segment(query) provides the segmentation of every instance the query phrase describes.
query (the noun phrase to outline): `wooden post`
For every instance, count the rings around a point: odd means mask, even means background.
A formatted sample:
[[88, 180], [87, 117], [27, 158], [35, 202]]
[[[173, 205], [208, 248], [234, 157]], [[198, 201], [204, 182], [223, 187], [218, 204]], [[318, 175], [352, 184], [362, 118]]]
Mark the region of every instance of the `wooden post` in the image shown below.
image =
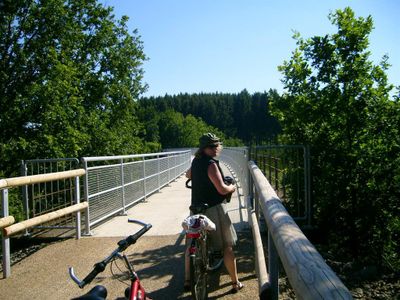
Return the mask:
[[270, 294], [270, 300], [277, 300], [279, 296], [279, 266], [278, 262], [279, 262], [278, 258], [279, 258], [273, 241], [272, 238], [270, 231], [268, 229], [268, 268], [270, 276], [271, 293]]
[[266, 296], [270, 294], [269, 288], [270, 290], [270, 285], [269, 276], [267, 271], [264, 253], [260, 232], [259, 228], [256, 214], [251, 204], [251, 199], [249, 196], [247, 204], [248, 218], [250, 226], [252, 230], [253, 237], [255, 250], [255, 260], [256, 274], [258, 278], [259, 289], [260, 299], [264, 300], [269, 298]]

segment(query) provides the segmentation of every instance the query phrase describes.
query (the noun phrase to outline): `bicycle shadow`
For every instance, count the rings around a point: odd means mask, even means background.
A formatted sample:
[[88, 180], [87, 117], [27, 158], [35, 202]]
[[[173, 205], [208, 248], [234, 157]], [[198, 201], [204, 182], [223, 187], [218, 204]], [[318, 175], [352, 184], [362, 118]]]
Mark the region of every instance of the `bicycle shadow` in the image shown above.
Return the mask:
[[[136, 250], [134, 253], [128, 255], [128, 259], [136, 266], [141, 281], [151, 299], [173, 299], [188, 300], [192, 298], [190, 292], [184, 292], [183, 286], [184, 280], [184, 264], [185, 238], [183, 234], [180, 234], [174, 243], [169, 236], [169, 244], [153, 249], [140, 252]], [[251, 238], [247, 233], [238, 233], [238, 246], [236, 247], [238, 268], [240, 273], [250, 273], [254, 271], [253, 249]], [[220, 270], [210, 273], [209, 278], [209, 291], [210, 295], [209, 299], [217, 299], [229, 294], [225, 289], [232, 284], [226, 280], [227, 273], [224, 266]], [[247, 280], [254, 279], [254, 275], [239, 278], [242, 282]]]
[[184, 235], [180, 234], [175, 242], [150, 250], [136, 252], [132, 254], [128, 255], [128, 259], [133, 262], [133, 265], [138, 266], [137, 271], [141, 281], [146, 289], [150, 298], [157, 299], [190, 299], [189, 294], [185, 297], [181, 298], [184, 296], [183, 284], [184, 280], [184, 253], [185, 249], [184, 240]]

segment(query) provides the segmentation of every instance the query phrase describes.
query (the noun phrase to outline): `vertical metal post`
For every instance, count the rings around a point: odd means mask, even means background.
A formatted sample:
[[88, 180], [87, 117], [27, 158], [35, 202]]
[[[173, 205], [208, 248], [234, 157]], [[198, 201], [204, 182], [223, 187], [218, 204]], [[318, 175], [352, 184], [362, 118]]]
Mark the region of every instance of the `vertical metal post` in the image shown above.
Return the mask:
[[250, 169], [249, 168], [247, 164], [247, 168], [248, 184], [248, 194], [252, 200], [253, 202], [253, 207], [252, 207], [254, 210], [254, 200], [253, 183], [253, 179], [251, 175]]
[[170, 162], [170, 157], [171, 156], [167, 155], [168, 169], [168, 185], [171, 181], [171, 177]]
[[178, 155], [174, 154], [174, 182], [175, 180], [176, 179], [178, 175], [177, 168], [177, 156]]
[[275, 157], [274, 163], [274, 167], [275, 173], [274, 171], [275, 183], [275, 189], [277, 193], [278, 191], [278, 187], [279, 189], [278, 182], [278, 159], [279, 158]]
[[157, 155], [157, 169], [158, 177], [157, 175], [158, 181], [158, 192], [160, 192], [161, 183], [160, 176], [161, 176], [160, 173], [160, 157], [161, 156]]
[[264, 174], [267, 173], [266, 170], [265, 159], [265, 155], [263, 155], [262, 158], [262, 171]]
[[[26, 185], [22, 186], [22, 194], [24, 201], [24, 207], [26, 214], [26, 219], [29, 219], [29, 211], [28, 194], [28, 187], [29, 186]], [[22, 160], [21, 163], [21, 176], [27, 176], [27, 169], [24, 160]]]
[[261, 219], [259, 199], [257, 189], [254, 189], [254, 209], [257, 220], [257, 221], [260, 225], [261, 228], [260, 218]]
[[306, 206], [308, 225], [311, 226], [311, 201], [310, 174], [310, 153], [309, 146], [305, 146], [304, 149], [304, 163], [305, 175], [304, 173], [305, 179], [305, 196]]
[[[3, 278], [8, 278], [11, 274], [11, 269], [10, 250], [10, 239], [8, 236], [4, 236], [4, 234], [2, 234], [2, 242], [3, 264]], [[2, 192], [2, 217], [5, 217], [9, 216], [8, 199], [8, 189], [4, 189], [0, 192]]]
[[279, 278], [279, 273], [278, 256], [272, 237], [268, 229], [268, 267], [270, 279], [271, 289], [271, 300], [277, 300], [279, 295], [279, 286], [278, 282]]
[[125, 207], [126, 207], [125, 202], [125, 194], [124, 177], [124, 166], [123, 159], [121, 159], [120, 162], [120, 175], [121, 179], [122, 197], [122, 207], [123, 209], [122, 214], [124, 215], [126, 214]]
[[145, 158], [143, 155], [143, 186], [144, 198], [145, 202], [147, 198], [146, 181], [146, 173], [145, 162]]
[[[29, 204], [29, 202], [28, 185], [25, 185], [20, 188], [22, 188], [22, 192], [23, 202], [25, 213], [26, 219], [27, 221], [30, 217]], [[23, 159], [21, 162], [21, 176], [27, 176], [27, 166], [25, 161]], [[27, 228], [25, 231], [25, 235], [29, 235], [29, 232]]]
[[88, 161], [84, 160], [84, 166], [85, 172], [84, 181], [84, 185], [85, 199], [88, 203], [88, 205], [85, 212], [85, 235], [90, 235], [90, 212], [89, 205], [90, 207], [89, 196], [89, 187], [88, 180], [89, 174], [87, 162]]
[[[271, 185], [272, 185], [272, 157], [270, 153], [269, 153], [267, 157], [269, 161], [268, 166], [268, 174], [269, 174], [268, 178], [267, 178]], [[270, 151], [269, 149], [268, 151]]]
[[[81, 213], [82, 212], [78, 211], [76, 213], [76, 239], [80, 239], [81, 237]], [[80, 203], [80, 189], [79, 176], [76, 176], [75, 179], [75, 203], [78, 204]]]

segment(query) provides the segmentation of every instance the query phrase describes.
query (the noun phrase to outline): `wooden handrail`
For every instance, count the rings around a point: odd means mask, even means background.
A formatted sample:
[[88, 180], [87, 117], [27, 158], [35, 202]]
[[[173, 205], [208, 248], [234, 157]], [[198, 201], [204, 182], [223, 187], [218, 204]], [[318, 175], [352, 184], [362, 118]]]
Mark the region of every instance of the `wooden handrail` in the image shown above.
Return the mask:
[[83, 175], [86, 173], [84, 169], [77, 169], [73, 170], [54, 173], [36, 175], [26, 176], [17, 177], [4, 179], [0, 179], [0, 189], [3, 189], [27, 185], [52, 181], [70, 178]]
[[6, 236], [9, 236], [17, 233], [31, 227], [50, 221], [69, 214], [86, 209], [88, 206], [88, 202], [83, 202], [78, 204], [77, 204], [52, 212], [26, 220], [4, 228], [3, 231]]
[[15, 220], [13, 216], [8, 216], [6, 217], [0, 218], [0, 229], [1, 229], [10, 225], [16, 222], [15, 221]]
[[259, 203], [266, 221], [268, 229], [276, 248], [291, 285], [298, 299], [352, 299], [351, 294], [345, 286], [324, 260], [315, 248], [305, 236], [284, 207], [276, 193], [261, 171], [253, 161], [249, 161], [248, 165], [259, 197]]

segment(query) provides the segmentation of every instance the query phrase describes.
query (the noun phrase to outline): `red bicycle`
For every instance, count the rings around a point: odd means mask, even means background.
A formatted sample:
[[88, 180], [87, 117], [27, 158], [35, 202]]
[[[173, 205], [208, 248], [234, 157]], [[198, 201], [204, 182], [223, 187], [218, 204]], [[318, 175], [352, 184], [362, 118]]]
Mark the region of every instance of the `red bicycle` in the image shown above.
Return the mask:
[[[118, 259], [123, 260], [128, 271], [130, 279], [130, 286], [125, 291], [125, 297], [130, 300], [144, 300], [146, 299], [151, 300], [147, 296], [145, 290], [141, 284], [139, 278], [132, 265], [129, 261], [127, 257], [123, 252], [131, 245], [135, 243], [138, 239], [152, 227], [152, 224], [147, 224], [137, 220], [129, 219], [128, 222], [135, 223], [144, 227], [134, 234], [127, 237], [128, 238], [123, 239], [118, 242], [118, 248], [113, 251], [110, 255], [103, 260], [95, 264], [93, 269], [82, 281], [75, 275], [73, 267], [69, 267], [69, 274], [73, 281], [81, 288], [92, 282], [92, 281], [99, 273], [103, 272], [108, 264], [113, 262]], [[107, 296], [107, 289], [103, 286], [97, 285], [86, 294], [72, 300], [104, 300]]]

